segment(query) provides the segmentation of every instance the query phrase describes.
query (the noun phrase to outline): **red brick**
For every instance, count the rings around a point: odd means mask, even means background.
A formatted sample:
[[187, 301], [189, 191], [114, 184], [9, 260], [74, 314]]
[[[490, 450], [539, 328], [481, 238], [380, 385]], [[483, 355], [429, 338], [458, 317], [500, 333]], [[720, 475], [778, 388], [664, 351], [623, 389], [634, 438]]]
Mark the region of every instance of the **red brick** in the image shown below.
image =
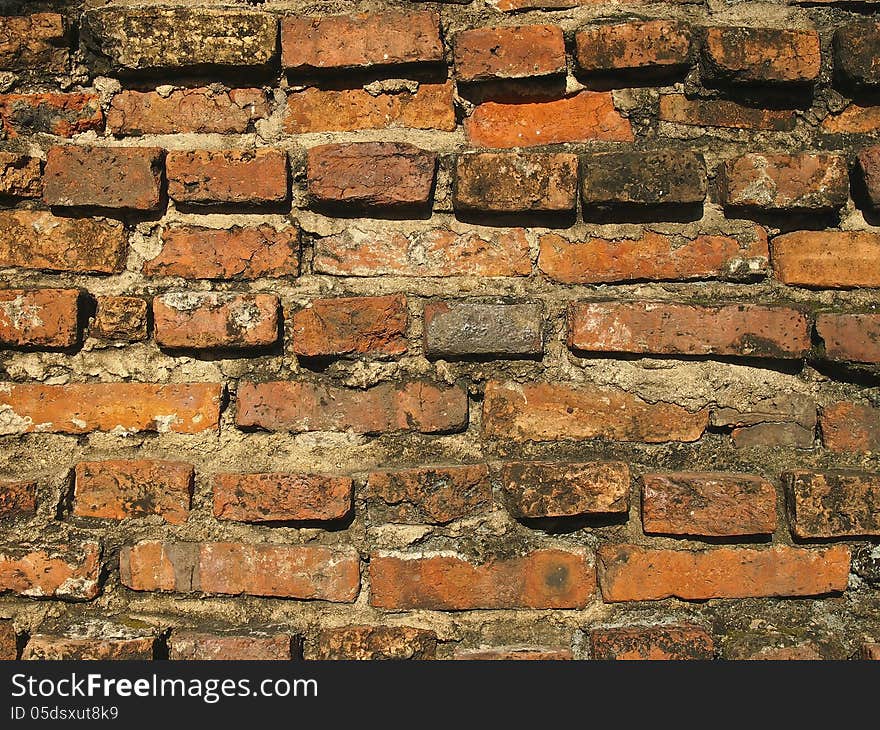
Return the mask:
[[66, 348], [75, 345], [79, 341], [78, 321], [78, 301], [80, 292], [75, 289], [42, 289], [34, 290], [6, 289], [0, 291], [0, 346], [21, 346], [45, 348]]
[[739, 304], [706, 306], [659, 302], [576, 302], [568, 306], [568, 347], [584, 351], [647, 354], [724, 355], [788, 359], [803, 357], [810, 349], [809, 324], [805, 315], [794, 308]]
[[558, 100], [545, 102], [513, 104], [489, 102], [478, 105], [464, 123], [465, 132], [470, 143], [475, 146], [497, 148], [527, 147], [570, 142], [583, 142], [594, 140], [627, 142], [634, 139], [630, 122], [617, 111], [610, 92], [583, 91], [573, 96]]
[[456, 660], [499, 661], [521, 660], [528, 661], [548, 661], [573, 660], [573, 655], [570, 649], [543, 647], [525, 647], [513, 646], [511, 647], [497, 647], [489, 649], [483, 649], [465, 650], [457, 649], [452, 658]]
[[342, 69], [422, 63], [434, 63], [443, 61], [443, 46], [440, 36], [439, 16], [433, 11], [389, 11], [322, 17], [288, 17], [281, 20], [282, 65], [285, 69], [298, 71]]
[[163, 591], [290, 598], [339, 602], [353, 602], [358, 595], [360, 582], [358, 553], [354, 549], [276, 544], [257, 544], [193, 542], [189, 543], [148, 542], [123, 547], [120, 552], [120, 575], [123, 585], [135, 591]]
[[821, 64], [820, 41], [818, 33], [813, 30], [793, 30], [762, 28], [713, 27], [707, 29], [705, 41], [702, 50], [703, 73], [710, 78], [730, 83], [741, 84], [805, 83], [815, 81], [819, 75]]
[[57, 217], [47, 212], [26, 210], [0, 211], [0, 267], [14, 267], [60, 271], [106, 273], [119, 273], [124, 267], [127, 245], [127, 238], [123, 225], [119, 222], [102, 219]]
[[388, 209], [430, 206], [437, 160], [436, 154], [405, 143], [379, 142], [359, 143], [327, 144], [309, 149], [307, 159], [308, 192], [313, 202], [322, 205], [344, 205], [359, 209]]
[[692, 40], [690, 26], [684, 23], [666, 20], [653, 20], [588, 26], [580, 30], [575, 36], [575, 59], [580, 70], [587, 73], [614, 74], [636, 71], [670, 71], [681, 70], [690, 65], [692, 54]]
[[504, 558], [476, 564], [459, 555], [443, 555], [393, 553], [372, 555], [370, 561], [371, 603], [374, 607], [394, 610], [403, 609], [454, 610], [531, 608], [583, 608], [591, 599], [596, 588], [593, 561], [584, 551], [543, 549], [534, 551], [521, 557]]
[[421, 83], [413, 90], [371, 92], [361, 89], [327, 90], [311, 87], [289, 94], [287, 101], [287, 115], [284, 122], [284, 130], [290, 134], [371, 129], [408, 128], [453, 131], [456, 127], [453, 85], [451, 81], [441, 84]]
[[122, 136], [134, 136], [152, 134], [208, 133], [230, 134], [247, 132], [255, 121], [269, 116], [269, 106], [264, 92], [260, 89], [250, 88], [216, 91], [211, 88], [177, 89], [166, 95], [155, 92], [122, 91], [114, 96], [107, 113], [107, 128], [112, 134]]
[[486, 510], [492, 507], [492, 486], [488, 477], [488, 468], [483, 464], [456, 466], [433, 466], [370, 472], [366, 494], [374, 521], [386, 523], [420, 523], [442, 524]]
[[194, 279], [221, 279], [250, 280], [265, 277], [297, 276], [299, 272], [300, 233], [298, 228], [294, 226], [279, 230], [268, 224], [251, 227], [232, 226], [224, 229], [214, 229], [197, 226], [175, 226], [164, 229], [162, 233], [163, 247], [158, 256], [144, 264], [143, 273], [148, 276], [176, 276]]
[[101, 546], [93, 541], [57, 543], [46, 545], [17, 544], [0, 546], [0, 593], [11, 592], [21, 596], [36, 598], [52, 598], [76, 601], [94, 599], [99, 591], [99, 580], [101, 568]]
[[17, 638], [12, 620], [0, 620], [0, 661], [12, 661], [16, 660], [18, 656], [17, 645]]
[[278, 319], [279, 301], [276, 296], [267, 294], [238, 294], [230, 292], [170, 292], [153, 299], [153, 311], [156, 342], [161, 346], [172, 348], [226, 348], [239, 349], [268, 346], [276, 342], [278, 338]]
[[157, 210], [162, 206], [162, 161], [164, 152], [161, 148], [149, 147], [136, 148], [60, 146], [49, 148], [44, 173], [44, 201], [50, 206], [73, 207], [98, 207], [114, 209]]
[[9, 137], [13, 138], [20, 134], [43, 133], [66, 137], [72, 137], [76, 134], [93, 130], [100, 133], [103, 129], [104, 120], [99, 97], [94, 94], [78, 94], [38, 93], [36, 94], [0, 94], [0, 123]]
[[55, 660], [75, 661], [141, 660], [153, 660], [156, 642], [156, 637], [118, 638], [99, 638], [35, 634], [30, 637], [23, 651], [22, 660], [35, 660], [40, 661]]
[[880, 409], [868, 405], [850, 402], [839, 402], [823, 407], [820, 414], [820, 424], [823, 444], [831, 451], [840, 452], [854, 451], [861, 452], [880, 450]]
[[786, 484], [787, 503], [792, 531], [795, 536], [803, 539], [871, 536], [880, 535], [880, 474], [845, 472], [814, 472], [799, 470], [782, 475]]
[[844, 156], [833, 154], [800, 153], [796, 154], [747, 154], [727, 161], [720, 167], [718, 184], [720, 201], [723, 205], [739, 208], [781, 211], [799, 210], [820, 211], [834, 210], [846, 204], [849, 193], [848, 169]]
[[794, 111], [788, 110], [764, 109], [742, 105], [732, 101], [711, 99], [689, 99], [681, 94], [662, 94], [659, 99], [659, 120], [692, 126], [753, 130], [782, 131], [790, 131], [794, 129], [797, 117]]
[[880, 129], [880, 106], [861, 106], [855, 103], [850, 103], [842, 111], [828, 115], [823, 121], [820, 128], [824, 132], [829, 134], [844, 133], [871, 133]]
[[677, 206], [702, 204], [707, 193], [706, 168], [702, 155], [688, 150], [660, 149], [645, 152], [635, 151], [590, 154], [582, 157], [581, 186], [581, 198], [586, 207], [604, 207]]
[[0, 16], [0, 69], [37, 69], [53, 72], [63, 72], [66, 68], [68, 59], [67, 42], [63, 16], [50, 12], [37, 14], [18, 16]]
[[97, 431], [120, 431], [130, 433], [145, 431], [195, 433], [218, 428], [222, 384], [213, 383], [157, 384], [116, 382], [112, 383], [70, 383], [66, 385], [20, 384], [0, 383], [0, 434], [16, 434], [33, 432], [82, 434]]
[[761, 477], [743, 474], [700, 472], [650, 473], [642, 476], [642, 520], [646, 534], [691, 535], [715, 537], [768, 534], [775, 532], [777, 523], [776, 506], [776, 491], [772, 483]]
[[435, 658], [436, 653], [437, 637], [434, 631], [405, 626], [381, 626], [354, 625], [322, 630], [313, 641], [307, 642], [304, 654], [305, 660], [430, 660]]
[[555, 233], [547, 233], [540, 236], [539, 268], [552, 279], [568, 284], [605, 283], [642, 280], [740, 279], [763, 273], [766, 269], [769, 256], [767, 234], [762, 228], [756, 227], [753, 237], [744, 236], [742, 241], [730, 236], [702, 235], [688, 239], [646, 231], [637, 239], [609, 240], [598, 238], [570, 241]]
[[479, 81], [495, 79], [509, 79], [564, 74], [566, 69], [565, 44], [561, 27], [548, 25], [526, 25], [518, 26], [477, 28], [459, 32], [454, 39], [454, 62], [456, 77], [462, 81]]
[[880, 643], [863, 643], [860, 652], [860, 659], [865, 660], [880, 660]]
[[212, 660], [229, 661], [285, 661], [291, 659], [292, 636], [282, 634], [269, 636], [251, 634], [244, 636], [223, 635], [194, 632], [183, 632], [174, 630], [169, 639], [169, 660], [206, 661]]
[[627, 464], [620, 462], [529, 462], [513, 461], [502, 463], [499, 468], [499, 476], [501, 487], [505, 494], [507, 508], [516, 518], [567, 517], [592, 514], [627, 513], [629, 508], [630, 474]]
[[168, 524], [183, 524], [188, 518], [193, 487], [194, 470], [192, 464], [163, 460], [110, 460], [106, 461], [84, 461], [76, 464], [73, 515], [118, 520], [159, 515]]
[[529, 245], [523, 229], [475, 231], [458, 232], [450, 229], [441, 228], [408, 232], [382, 230], [366, 231], [351, 227], [342, 233], [317, 239], [314, 245], [313, 271], [335, 275], [368, 276], [445, 277], [470, 275], [483, 277], [526, 276], [531, 273]]
[[880, 208], [880, 146], [874, 146], [861, 150], [858, 156], [858, 165], [864, 184], [865, 190], [871, 207], [875, 208]]
[[524, 441], [580, 440], [598, 438], [655, 443], [670, 441], [696, 441], [701, 437], [708, 423], [708, 409], [692, 413], [674, 404], [661, 402], [649, 403], [632, 394], [616, 390], [574, 384], [538, 382], [521, 384], [490, 381], [486, 386], [483, 410], [483, 429], [486, 436]]
[[36, 482], [30, 481], [0, 479], [0, 519], [32, 515], [36, 513]]
[[825, 288], [868, 287], [880, 287], [880, 268], [876, 265], [880, 252], [880, 235], [869, 231], [798, 231], [774, 237], [771, 242], [771, 259], [775, 275], [783, 284]]
[[592, 659], [597, 660], [710, 660], [714, 658], [715, 648], [713, 638], [704, 628], [693, 625], [664, 625], [660, 626], [630, 627], [592, 630], [590, 636]]
[[471, 153], [457, 155], [456, 160], [453, 200], [456, 210], [502, 213], [574, 212], [576, 206], [578, 171], [577, 155], [565, 153]]
[[147, 338], [147, 302], [139, 297], [117, 296], [98, 296], [95, 316], [90, 325], [89, 332], [92, 337], [128, 342], [141, 341]]
[[313, 300], [309, 306], [296, 312], [292, 319], [293, 352], [299, 356], [308, 357], [319, 357], [353, 355], [400, 355], [407, 351], [406, 331], [408, 322], [407, 298], [400, 295], [377, 297], [351, 297]]
[[850, 549], [846, 545], [814, 550], [779, 545], [764, 549], [729, 547], [693, 551], [685, 550], [648, 549], [633, 545], [603, 545], [598, 552], [598, 576], [605, 602], [658, 600], [675, 597], [685, 600], [705, 600], [715, 598], [784, 597], [815, 596], [844, 591], [847, 586], [850, 563]]
[[168, 180], [168, 194], [175, 202], [200, 205], [223, 204], [256, 205], [278, 204], [287, 201], [289, 196], [287, 155], [283, 150], [273, 149], [251, 150], [218, 150], [172, 151], [167, 154], [166, 169]]
[[826, 357], [833, 360], [844, 360], [865, 363], [880, 363], [880, 314], [828, 314], [819, 314], [816, 319], [816, 328], [818, 335], [824, 340]]
[[352, 431], [358, 433], [376, 433], [406, 431], [429, 433], [463, 430], [467, 426], [468, 402], [465, 390], [456, 386], [445, 387], [419, 381], [381, 383], [365, 390], [359, 390], [323, 385], [316, 382], [278, 382], [256, 383], [244, 381], [238, 385], [236, 423], [239, 427], [259, 427], [270, 430], [284, 430], [292, 432], [325, 431]]
[[0, 152], [0, 196], [29, 198], [42, 197], [41, 163], [38, 158], [9, 152]]
[[215, 517], [219, 519], [258, 523], [282, 521], [329, 521], [344, 519], [352, 511], [352, 478], [317, 474], [267, 473], [220, 473], [213, 477], [213, 508]]

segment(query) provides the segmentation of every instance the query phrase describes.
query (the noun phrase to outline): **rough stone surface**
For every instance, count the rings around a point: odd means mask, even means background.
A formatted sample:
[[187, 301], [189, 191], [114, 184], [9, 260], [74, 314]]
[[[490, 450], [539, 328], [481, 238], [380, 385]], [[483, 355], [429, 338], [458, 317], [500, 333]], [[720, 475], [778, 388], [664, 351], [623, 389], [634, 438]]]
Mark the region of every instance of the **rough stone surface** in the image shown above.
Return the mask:
[[424, 314], [424, 349], [429, 357], [453, 358], [465, 356], [517, 356], [538, 355], [543, 352], [543, 307], [539, 304], [484, 304], [465, 302], [432, 302], [425, 305]]

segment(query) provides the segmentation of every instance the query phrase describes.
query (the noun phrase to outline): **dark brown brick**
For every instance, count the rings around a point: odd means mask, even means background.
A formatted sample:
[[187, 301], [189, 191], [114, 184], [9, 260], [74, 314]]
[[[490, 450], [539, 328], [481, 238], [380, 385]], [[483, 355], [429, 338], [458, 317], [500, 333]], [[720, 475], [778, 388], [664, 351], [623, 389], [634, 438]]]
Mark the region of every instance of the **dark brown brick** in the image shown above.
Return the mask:
[[130, 342], [141, 341], [147, 338], [147, 302], [139, 297], [117, 296], [97, 296], [96, 314], [89, 327], [89, 334], [93, 337], [110, 340], [126, 341]]
[[798, 470], [782, 475], [786, 485], [787, 503], [793, 534], [800, 539], [821, 539], [880, 535], [880, 474], [845, 472], [815, 472]]
[[673, 71], [683, 69], [690, 65], [692, 54], [692, 39], [689, 24], [666, 20], [641, 21], [593, 25], [580, 29], [575, 36], [575, 58], [580, 71], [593, 74], [617, 74], [636, 71]]
[[856, 87], [875, 87], [880, 84], [880, 63], [878, 63], [877, 48], [880, 43], [880, 23], [866, 19], [838, 27], [833, 34], [833, 48], [835, 72], [840, 79]]
[[593, 660], [710, 660], [714, 658], [715, 650], [713, 638], [704, 628], [693, 625], [665, 625], [661, 626], [645, 626], [602, 629], [597, 629], [590, 632], [590, 640]]
[[305, 660], [429, 660], [435, 658], [437, 641], [437, 637], [434, 631], [405, 626], [378, 626], [355, 625], [321, 630], [315, 638], [306, 642], [304, 656]]
[[36, 482], [30, 481], [0, 479], [0, 519], [32, 515], [36, 513]]
[[453, 359], [464, 356], [513, 356], [538, 355], [543, 352], [543, 306], [539, 303], [509, 304], [490, 304], [448, 301], [426, 303], [424, 311], [424, 347], [426, 356]]
[[54, 13], [37, 13], [32, 15], [10, 16], [0, 16], [0, 69], [22, 70], [27, 69], [44, 69], [50, 72], [63, 72], [66, 68], [68, 59], [67, 36], [62, 15]]

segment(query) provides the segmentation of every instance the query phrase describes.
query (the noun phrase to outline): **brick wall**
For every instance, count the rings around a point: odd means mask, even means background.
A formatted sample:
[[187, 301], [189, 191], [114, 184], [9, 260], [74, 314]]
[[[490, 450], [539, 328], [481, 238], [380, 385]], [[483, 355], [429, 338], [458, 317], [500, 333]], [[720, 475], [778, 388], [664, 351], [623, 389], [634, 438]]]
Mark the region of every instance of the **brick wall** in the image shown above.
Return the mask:
[[0, 651], [5, 658], [774, 658], [877, 658], [880, 539], [880, 215], [880, 21], [868, 3], [610, 4], [572, 0], [321, 2], [170, 2], [14, 2], [0, 25]]

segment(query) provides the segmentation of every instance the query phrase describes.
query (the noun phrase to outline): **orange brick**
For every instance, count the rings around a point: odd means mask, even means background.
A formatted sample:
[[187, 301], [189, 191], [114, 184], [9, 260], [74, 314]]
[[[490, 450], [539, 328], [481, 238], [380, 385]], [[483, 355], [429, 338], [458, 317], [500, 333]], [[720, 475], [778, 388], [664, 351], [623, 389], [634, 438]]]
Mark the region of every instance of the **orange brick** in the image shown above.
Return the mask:
[[153, 660], [157, 641], [155, 637], [121, 638], [99, 638], [34, 634], [29, 639], [23, 651], [22, 660], [34, 660], [41, 661], [54, 660], [77, 661], [140, 660]]
[[36, 157], [8, 152], [0, 152], [0, 196], [5, 196], [27, 198], [36, 198], [41, 197], [43, 189], [41, 175], [41, 161]]
[[818, 33], [813, 30], [793, 30], [762, 28], [730, 27], [712, 27], [707, 29], [705, 41], [702, 50], [703, 71], [708, 77], [729, 83], [740, 84], [804, 83], [815, 81], [819, 75], [821, 64], [820, 42]]
[[36, 14], [16, 16], [0, 16], [0, 69], [39, 69], [51, 72], [62, 72], [66, 69], [68, 60], [67, 40], [63, 16], [55, 13], [36, 13]]
[[820, 425], [823, 443], [830, 451], [843, 452], [851, 451], [862, 452], [880, 450], [880, 409], [868, 405], [850, 402], [838, 402], [822, 407], [820, 415]]
[[712, 636], [702, 627], [691, 625], [665, 625], [661, 626], [631, 627], [592, 630], [590, 634], [592, 658], [598, 660], [709, 660], [714, 658], [715, 648]]
[[793, 534], [800, 539], [823, 539], [880, 535], [880, 475], [869, 473], [843, 472], [814, 472], [798, 470], [783, 475], [787, 491], [787, 503]]
[[566, 60], [564, 39], [561, 27], [548, 25], [527, 25], [519, 26], [476, 28], [459, 32], [454, 39], [454, 65], [457, 78], [462, 81], [479, 81], [495, 79], [511, 79], [561, 74], [566, 72]]
[[683, 69], [690, 65], [692, 54], [692, 40], [690, 26], [684, 23], [666, 20], [653, 20], [588, 26], [580, 30], [575, 36], [575, 57], [580, 71], [588, 73], [613, 74], [635, 71], [671, 71]]
[[776, 277], [785, 284], [824, 288], [869, 287], [880, 287], [880, 268], [876, 264], [880, 251], [880, 235], [869, 231], [798, 231], [774, 237], [771, 242], [771, 259]]
[[52, 598], [79, 601], [91, 600], [96, 597], [100, 589], [99, 582], [101, 567], [101, 546], [95, 541], [66, 542], [45, 545], [17, 544], [0, 546], [0, 593], [11, 592], [21, 596], [33, 598]]
[[267, 636], [251, 634], [245, 636], [223, 635], [198, 632], [187, 632], [174, 630], [169, 638], [169, 659], [188, 661], [285, 661], [291, 659], [291, 651], [292, 637], [285, 634]]
[[0, 94], [0, 123], [9, 137], [13, 138], [21, 134], [43, 133], [66, 137], [93, 130], [99, 132], [103, 130], [104, 118], [101, 108], [100, 98], [94, 94], [73, 94], [40, 93], [36, 94]]
[[313, 641], [307, 642], [304, 653], [304, 659], [311, 660], [429, 660], [435, 658], [437, 641], [437, 637], [434, 631], [405, 626], [381, 626], [354, 625], [335, 628], [323, 629]]
[[251, 151], [225, 150], [172, 151], [167, 154], [166, 169], [168, 181], [168, 195], [178, 203], [201, 205], [223, 204], [254, 205], [278, 204], [287, 201], [289, 196], [287, 155], [283, 150], [263, 148]]
[[17, 637], [12, 620], [0, 620], [0, 661], [15, 661], [18, 657]]
[[838, 133], [870, 133], [880, 129], [880, 106], [861, 106], [851, 103], [838, 113], [830, 114], [824, 119], [821, 125], [821, 131], [831, 134]]
[[0, 519], [32, 515], [36, 513], [36, 482], [30, 481], [0, 479]]
[[79, 341], [78, 308], [79, 291], [75, 289], [46, 289], [32, 290], [6, 289], [0, 291], [0, 346], [22, 346], [44, 348], [65, 348], [74, 346]]

